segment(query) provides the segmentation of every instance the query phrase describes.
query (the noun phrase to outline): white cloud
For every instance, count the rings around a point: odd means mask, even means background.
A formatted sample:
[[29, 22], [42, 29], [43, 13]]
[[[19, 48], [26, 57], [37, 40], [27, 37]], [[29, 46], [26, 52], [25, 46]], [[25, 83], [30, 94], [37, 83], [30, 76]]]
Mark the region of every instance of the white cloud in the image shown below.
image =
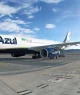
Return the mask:
[[51, 28], [49, 29], [54, 28], [57, 26], [53, 24], [46, 24], [46, 27], [44, 28]]
[[70, 9], [68, 10], [61, 11], [61, 13], [59, 17], [59, 18], [56, 19], [57, 22], [59, 22], [65, 19], [70, 18], [75, 18], [80, 17], [80, 13], [79, 12], [77, 13], [74, 11]]
[[28, 5], [34, 4], [40, 1], [38, 0], [5, 0], [8, 1], [17, 3], [26, 4], [24, 5], [30, 4]]
[[16, 20], [6, 19], [5, 21], [7, 22], [19, 24], [26, 24], [24, 21], [20, 20]]
[[[12, 17], [12, 14], [18, 13], [21, 9], [22, 11], [22, 13], [28, 15], [29, 20], [30, 19], [35, 17], [31, 14], [33, 14], [39, 12], [41, 10], [41, 6], [40, 8], [36, 7], [38, 6], [34, 7], [33, 4], [40, 1], [36, 0], [26, 0], [26, 4], [24, 3], [20, 4], [19, 6], [13, 7], [6, 4], [2, 2], [0, 2], [0, 18], [7, 15], [11, 17]], [[6, 2], [6, 1], [5, 0], [5, 2]], [[17, 1], [16, 2], [17, 4]], [[23, 2], [24, 2], [24, 1], [23, 0]], [[18, 3], [19, 3], [19, 2], [18, 1]]]
[[5, 5], [5, 4], [1, 2], [0, 5], [0, 15], [2, 16], [9, 15], [7, 16], [12, 16], [12, 14], [17, 13], [19, 10], [19, 8], [15, 8], [8, 5]]
[[64, 1], [62, 0], [40, 0], [46, 3], [58, 3]]
[[24, 28], [17, 24], [19, 22], [14, 22], [13, 20], [11, 21], [5, 20], [4, 22], [0, 22], [0, 31], [12, 32], [19, 33], [21, 32], [26, 33], [30, 33], [34, 34], [34, 31], [33, 31], [29, 29]]
[[41, 9], [41, 8], [30, 6], [29, 7], [25, 9], [24, 13], [28, 15], [31, 15], [40, 11]]
[[[30, 39], [36, 38], [36, 35], [34, 34], [28, 34], [21, 32], [19, 33], [11, 33], [7, 35], [10, 36], [15, 36], [27, 38], [32, 38]], [[2, 33], [2, 35], [3, 35], [3, 34]]]
[[17, 24], [27, 25], [27, 26], [33, 22], [26, 22], [17, 18], [18, 20], [7, 19], [4, 21]]
[[37, 28], [34, 28], [35, 31], [39, 31], [40, 29], [36, 27]]
[[57, 13], [59, 10], [60, 9], [54, 8], [51, 10], [55, 13]]
[[33, 17], [35, 16], [31, 15], [27, 17], [29, 18], [27, 19], [30, 19], [35, 18]]
[[56, 12], [56, 9], [54, 8], [53, 7], [52, 11]]

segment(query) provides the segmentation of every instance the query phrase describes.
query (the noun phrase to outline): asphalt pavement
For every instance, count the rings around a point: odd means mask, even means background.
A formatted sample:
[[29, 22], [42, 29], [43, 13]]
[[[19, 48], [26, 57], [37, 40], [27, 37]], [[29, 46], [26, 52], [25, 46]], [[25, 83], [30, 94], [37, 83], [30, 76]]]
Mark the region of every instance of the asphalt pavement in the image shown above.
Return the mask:
[[23, 57], [17, 58], [13, 58], [9, 55], [0, 55], [0, 95], [80, 95], [80, 55], [79, 53], [77, 54], [67, 54], [66, 57], [61, 57], [57, 59], [31, 59], [31, 56], [27, 56], [27, 55]]

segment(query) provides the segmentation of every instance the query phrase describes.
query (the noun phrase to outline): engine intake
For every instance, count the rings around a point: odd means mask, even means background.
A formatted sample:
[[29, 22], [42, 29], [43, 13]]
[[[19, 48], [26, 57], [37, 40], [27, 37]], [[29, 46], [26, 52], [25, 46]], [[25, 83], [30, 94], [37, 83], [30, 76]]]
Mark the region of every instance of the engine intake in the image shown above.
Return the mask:
[[40, 52], [40, 56], [43, 58], [53, 58], [60, 55], [60, 51], [58, 49], [52, 48], [44, 48], [46, 49], [42, 49]]

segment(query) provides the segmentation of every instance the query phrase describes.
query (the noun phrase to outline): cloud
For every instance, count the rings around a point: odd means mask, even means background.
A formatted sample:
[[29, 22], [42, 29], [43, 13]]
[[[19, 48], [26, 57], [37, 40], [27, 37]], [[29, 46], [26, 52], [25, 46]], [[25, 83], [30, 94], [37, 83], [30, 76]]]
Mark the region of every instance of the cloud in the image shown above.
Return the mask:
[[46, 24], [46, 27], [44, 28], [50, 28], [48, 29], [54, 28], [57, 26], [53, 24]]
[[63, 1], [64, 0], [40, 0], [46, 3], [59, 3]]
[[24, 10], [24, 12], [25, 14], [30, 15], [31, 15], [40, 11], [41, 9], [41, 8], [30, 6], [28, 7]]
[[33, 22], [26, 22], [22, 20], [21, 21], [18, 17], [17, 20], [7, 19], [4, 21], [17, 24], [22, 25], [27, 25], [27, 26]]
[[19, 24], [26, 24], [24, 21], [20, 20], [16, 20], [6, 19], [5, 21], [7, 22]]
[[32, 5], [30, 4], [34, 4], [40, 1], [38, 0], [3, 0], [7, 2], [19, 3], [27, 5], [26, 4]]
[[[14, 2], [18, 3], [18, 6], [14, 6], [14, 7], [8, 5], [8, 4], [1, 2], [0, 3], [0, 18], [4, 16], [8, 16], [12, 17], [12, 14], [19, 13], [17, 12], [22, 11], [22, 13], [28, 15], [29, 17], [27, 18], [31, 19], [29, 18], [34, 18], [34, 16], [32, 14], [39, 12], [41, 10], [41, 6], [39, 9], [37, 6], [35, 7], [32, 5], [38, 1], [39, 0], [35, 0], [31, 1], [33, 0], [31, 0], [25, 1], [28, 3], [24, 4], [26, 3], [21, 3], [20, 5], [20, 3], [16, 1]], [[7, 1], [8, 3], [9, 0]], [[6, 1], [5, 1], [5, 2], [6, 2]]]
[[64, 10], [60, 11], [59, 17], [55, 20], [58, 22], [59, 22], [66, 19], [72, 18], [76, 18], [80, 17], [80, 12], [76, 11], [75, 12], [72, 8], [72, 10], [70, 9], [68, 10]]
[[51, 10], [55, 13], [57, 13], [59, 10], [60, 9], [54, 8]]
[[[15, 36], [27, 38], [32, 38], [30, 39], [36, 38], [36, 35], [34, 34], [28, 34], [21, 32], [19, 33], [9, 33], [8, 36]], [[2, 33], [2, 35], [3, 35], [3, 34]]]
[[19, 10], [19, 8], [15, 8], [5, 4], [1, 2], [0, 3], [0, 16], [3, 17], [1, 16], [6, 16], [7, 15], [12, 17], [12, 14], [17, 13]]
[[[2, 22], [0, 22], [0, 31], [11, 32], [20, 33], [21, 32], [26, 33], [30, 33], [35, 34], [35, 32], [30, 29], [23, 28], [22, 26], [18, 25], [19, 21], [17, 21], [8, 19]], [[26, 24], [24, 22], [20, 21], [21, 23]]]
[[33, 17], [35, 16], [31, 15], [27, 17], [29, 18], [27, 19], [30, 19], [35, 18]]
[[54, 8], [51, 10], [54, 11], [56, 14], [56, 9]]
[[40, 29], [36, 27], [37, 28], [34, 28], [35, 31], [39, 31]]

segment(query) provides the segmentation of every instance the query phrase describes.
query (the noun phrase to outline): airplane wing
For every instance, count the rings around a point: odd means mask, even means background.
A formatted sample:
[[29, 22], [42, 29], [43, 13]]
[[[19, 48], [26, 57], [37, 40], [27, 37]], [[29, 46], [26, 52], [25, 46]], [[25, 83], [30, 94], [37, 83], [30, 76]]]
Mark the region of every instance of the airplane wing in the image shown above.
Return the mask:
[[40, 51], [41, 49], [48, 48], [48, 47], [55, 48], [62, 49], [62, 47], [67, 47], [68, 46], [80, 44], [80, 42], [66, 42], [68, 43], [62, 42], [64, 43], [54, 44], [42, 46], [38, 46], [30, 48], [31, 50]]

